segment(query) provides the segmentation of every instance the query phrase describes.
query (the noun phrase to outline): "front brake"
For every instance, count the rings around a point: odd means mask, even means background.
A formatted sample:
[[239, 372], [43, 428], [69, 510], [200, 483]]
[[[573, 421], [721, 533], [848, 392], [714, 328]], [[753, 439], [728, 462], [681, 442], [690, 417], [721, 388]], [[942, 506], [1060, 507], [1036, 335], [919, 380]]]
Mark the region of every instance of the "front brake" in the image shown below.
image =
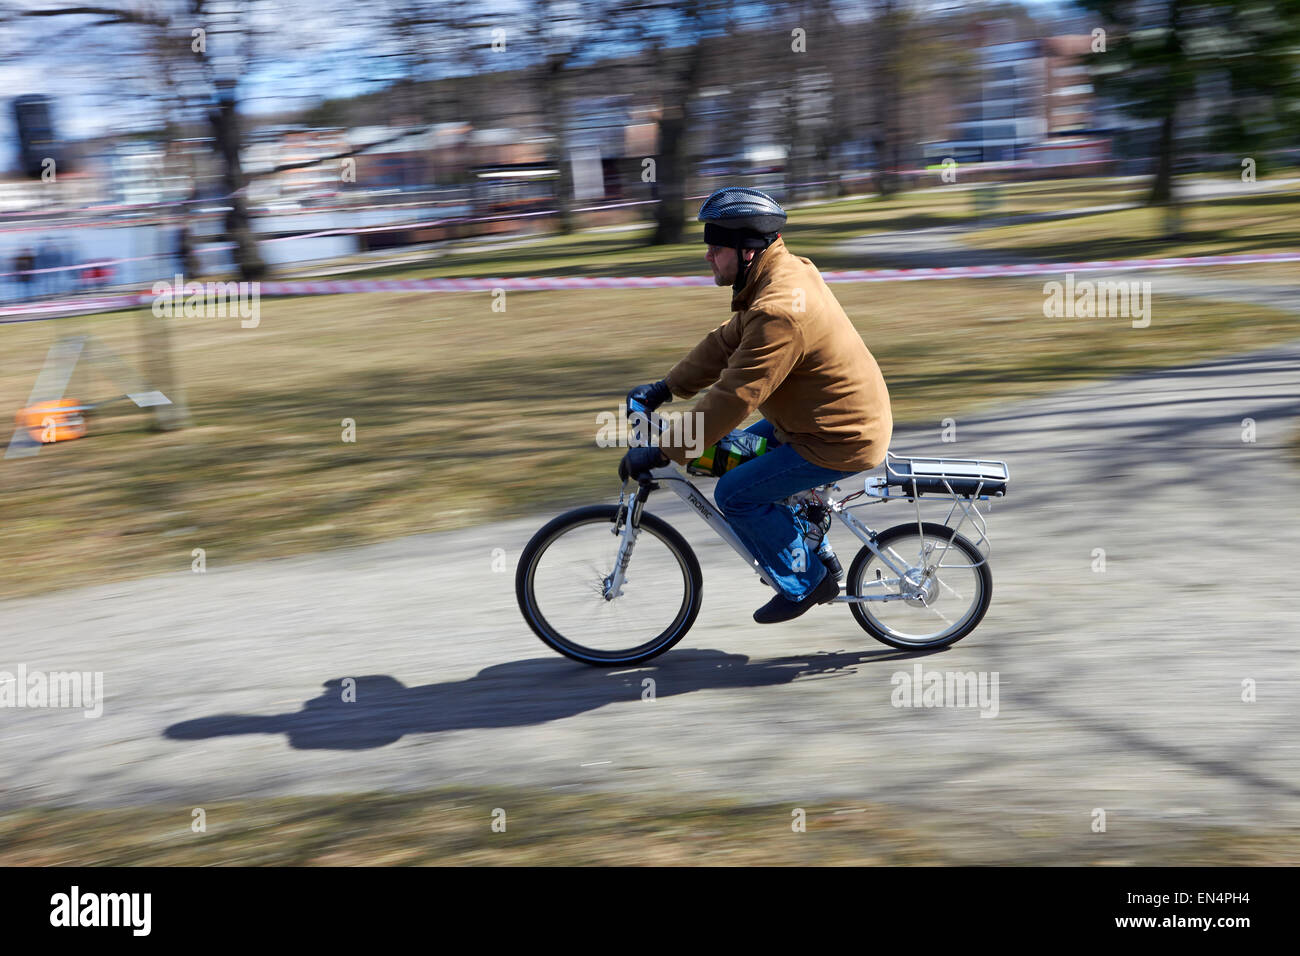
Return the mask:
[[626, 497], [626, 491], [629, 479], [624, 479], [621, 486], [620, 491], [617, 511], [615, 520], [613, 524], [612, 533], [616, 536], [620, 535], [625, 521], [627, 517], [628, 509]]

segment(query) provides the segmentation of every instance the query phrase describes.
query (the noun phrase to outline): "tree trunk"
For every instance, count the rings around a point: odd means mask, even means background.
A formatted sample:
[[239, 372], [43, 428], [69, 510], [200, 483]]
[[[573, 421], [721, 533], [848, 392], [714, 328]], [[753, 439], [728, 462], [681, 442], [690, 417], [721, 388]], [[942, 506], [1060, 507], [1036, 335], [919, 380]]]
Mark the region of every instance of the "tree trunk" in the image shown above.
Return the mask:
[[1174, 199], [1173, 181], [1174, 177], [1175, 151], [1174, 133], [1176, 108], [1172, 103], [1168, 111], [1162, 120], [1158, 144], [1157, 167], [1148, 201], [1151, 204], [1166, 204]]
[[[703, 38], [697, 35], [695, 42], [684, 54], [685, 66], [675, 71], [665, 89], [659, 132], [660, 158], [657, 171], [660, 201], [656, 207], [656, 230], [651, 242], [656, 245], [683, 242], [685, 222], [684, 204], [686, 199], [689, 168], [687, 121], [690, 98], [699, 81], [705, 56]], [[662, 48], [655, 47], [654, 62], [664, 63]], [[660, 76], [668, 71], [661, 70]]]
[[667, 107], [660, 121], [659, 138], [659, 159], [657, 171], [659, 202], [656, 208], [656, 228], [652, 241], [654, 245], [679, 243], [683, 241], [685, 224], [684, 205], [686, 193], [686, 142], [685, 119], [679, 106]]
[[568, 117], [564, 85], [566, 55], [554, 55], [549, 58], [542, 77], [545, 112], [552, 124], [552, 156], [558, 174], [554, 199], [557, 212], [557, 229], [563, 234], [571, 234], [575, 230], [572, 164], [568, 138]]
[[874, 180], [877, 191], [882, 198], [888, 198], [896, 192], [894, 176], [888, 168], [888, 157], [889, 150], [884, 138], [878, 135], [872, 138], [875, 163]]
[[897, 3], [892, 0], [882, 0], [876, 7], [872, 24], [875, 43], [871, 65], [875, 118], [873, 140], [876, 168], [875, 178], [877, 189], [882, 197], [889, 197], [899, 190], [898, 178], [900, 165], [901, 110], [901, 50], [902, 34]]
[[785, 136], [787, 152], [784, 166], [785, 198], [787, 204], [796, 203], [802, 169], [801, 159], [799, 152], [801, 146], [798, 101], [797, 77], [785, 97]]
[[1175, 0], [1168, 7], [1168, 23], [1164, 51], [1167, 62], [1171, 64], [1164, 86], [1163, 112], [1158, 144], [1157, 167], [1148, 202], [1164, 207], [1164, 237], [1171, 239], [1178, 238], [1181, 233], [1181, 212], [1175, 187], [1176, 143], [1175, 129], [1184, 61], [1184, 53], [1181, 42], [1181, 18], [1182, 4]]
[[245, 198], [241, 191], [245, 184], [240, 157], [240, 138], [235, 98], [229, 84], [224, 84], [218, 94], [218, 104], [208, 114], [214, 137], [214, 148], [222, 168], [222, 182], [230, 208], [225, 218], [226, 238], [236, 246], [235, 257], [241, 281], [254, 281], [263, 278], [267, 271], [254, 236]]

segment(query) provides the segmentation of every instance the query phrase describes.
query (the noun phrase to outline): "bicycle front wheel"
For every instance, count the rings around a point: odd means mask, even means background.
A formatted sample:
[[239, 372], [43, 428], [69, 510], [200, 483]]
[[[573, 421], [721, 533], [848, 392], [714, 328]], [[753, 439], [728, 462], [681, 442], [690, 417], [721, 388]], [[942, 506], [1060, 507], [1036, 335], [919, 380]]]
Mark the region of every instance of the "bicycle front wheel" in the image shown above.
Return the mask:
[[903, 649], [935, 648], [950, 645], [971, 632], [983, 618], [991, 601], [992, 579], [988, 564], [975, 545], [942, 523], [928, 522], [898, 525], [881, 532], [875, 539], [876, 548], [890, 559], [893, 568], [872, 550], [863, 546], [853, 562], [846, 580], [847, 595], [892, 598], [850, 603], [852, 614], [863, 628], [884, 644]]
[[565, 656], [595, 666], [635, 665], [657, 656], [676, 644], [693, 624], [702, 603], [702, 574], [696, 557], [684, 539], [664, 521], [643, 511], [621, 592], [618, 596], [607, 596], [607, 580], [614, 570], [621, 536], [614, 533], [618, 506], [603, 505], [583, 508], [559, 516], [536, 533], [525, 548], [517, 565], [516, 588], [518, 603], [525, 620], [544, 643]]

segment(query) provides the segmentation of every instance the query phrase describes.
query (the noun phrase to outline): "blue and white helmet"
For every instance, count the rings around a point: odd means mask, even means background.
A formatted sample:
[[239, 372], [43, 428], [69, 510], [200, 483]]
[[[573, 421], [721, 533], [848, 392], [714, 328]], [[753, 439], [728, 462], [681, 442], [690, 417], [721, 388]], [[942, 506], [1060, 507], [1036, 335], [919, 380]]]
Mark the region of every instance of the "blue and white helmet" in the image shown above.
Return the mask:
[[714, 191], [701, 205], [697, 219], [707, 225], [711, 224], [723, 229], [748, 231], [762, 237], [775, 236], [788, 220], [785, 211], [772, 197], [758, 190], [742, 187], [729, 186]]
[[733, 289], [739, 291], [744, 287], [752, 263], [746, 260], [743, 249], [766, 250], [779, 236], [779, 232], [786, 222], [786, 213], [773, 198], [758, 190], [732, 186], [716, 190], [702, 204], [697, 219], [704, 223], [704, 241], [710, 245], [733, 248], [737, 251], [738, 266]]

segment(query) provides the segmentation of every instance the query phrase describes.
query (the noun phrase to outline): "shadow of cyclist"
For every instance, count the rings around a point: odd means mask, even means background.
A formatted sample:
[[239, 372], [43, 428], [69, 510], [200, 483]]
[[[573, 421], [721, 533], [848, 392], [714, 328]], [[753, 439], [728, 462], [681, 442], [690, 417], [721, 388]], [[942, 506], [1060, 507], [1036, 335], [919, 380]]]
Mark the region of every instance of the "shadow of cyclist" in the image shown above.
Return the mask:
[[386, 674], [355, 677], [355, 694], [348, 695], [344, 677], [327, 680], [323, 694], [305, 702], [300, 712], [269, 715], [217, 715], [176, 723], [163, 732], [169, 739], [194, 740], [245, 734], [284, 734], [295, 749], [357, 750], [385, 746], [407, 734], [532, 725], [568, 717], [613, 703], [639, 700], [645, 678], [653, 678], [655, 697], [669, 697], [706, 689], [749, 688], [785, 684], [795, 680], [846, 676], [857, 665], [916, 658], [927, 653], [890, 650], [824, 653], [759, 661], [714, 650], [681, 650], [651, 666], [626, 669], [596, 669], [555, 658], [530, 659], [492, 666], [465, 680], [408, 687]]

